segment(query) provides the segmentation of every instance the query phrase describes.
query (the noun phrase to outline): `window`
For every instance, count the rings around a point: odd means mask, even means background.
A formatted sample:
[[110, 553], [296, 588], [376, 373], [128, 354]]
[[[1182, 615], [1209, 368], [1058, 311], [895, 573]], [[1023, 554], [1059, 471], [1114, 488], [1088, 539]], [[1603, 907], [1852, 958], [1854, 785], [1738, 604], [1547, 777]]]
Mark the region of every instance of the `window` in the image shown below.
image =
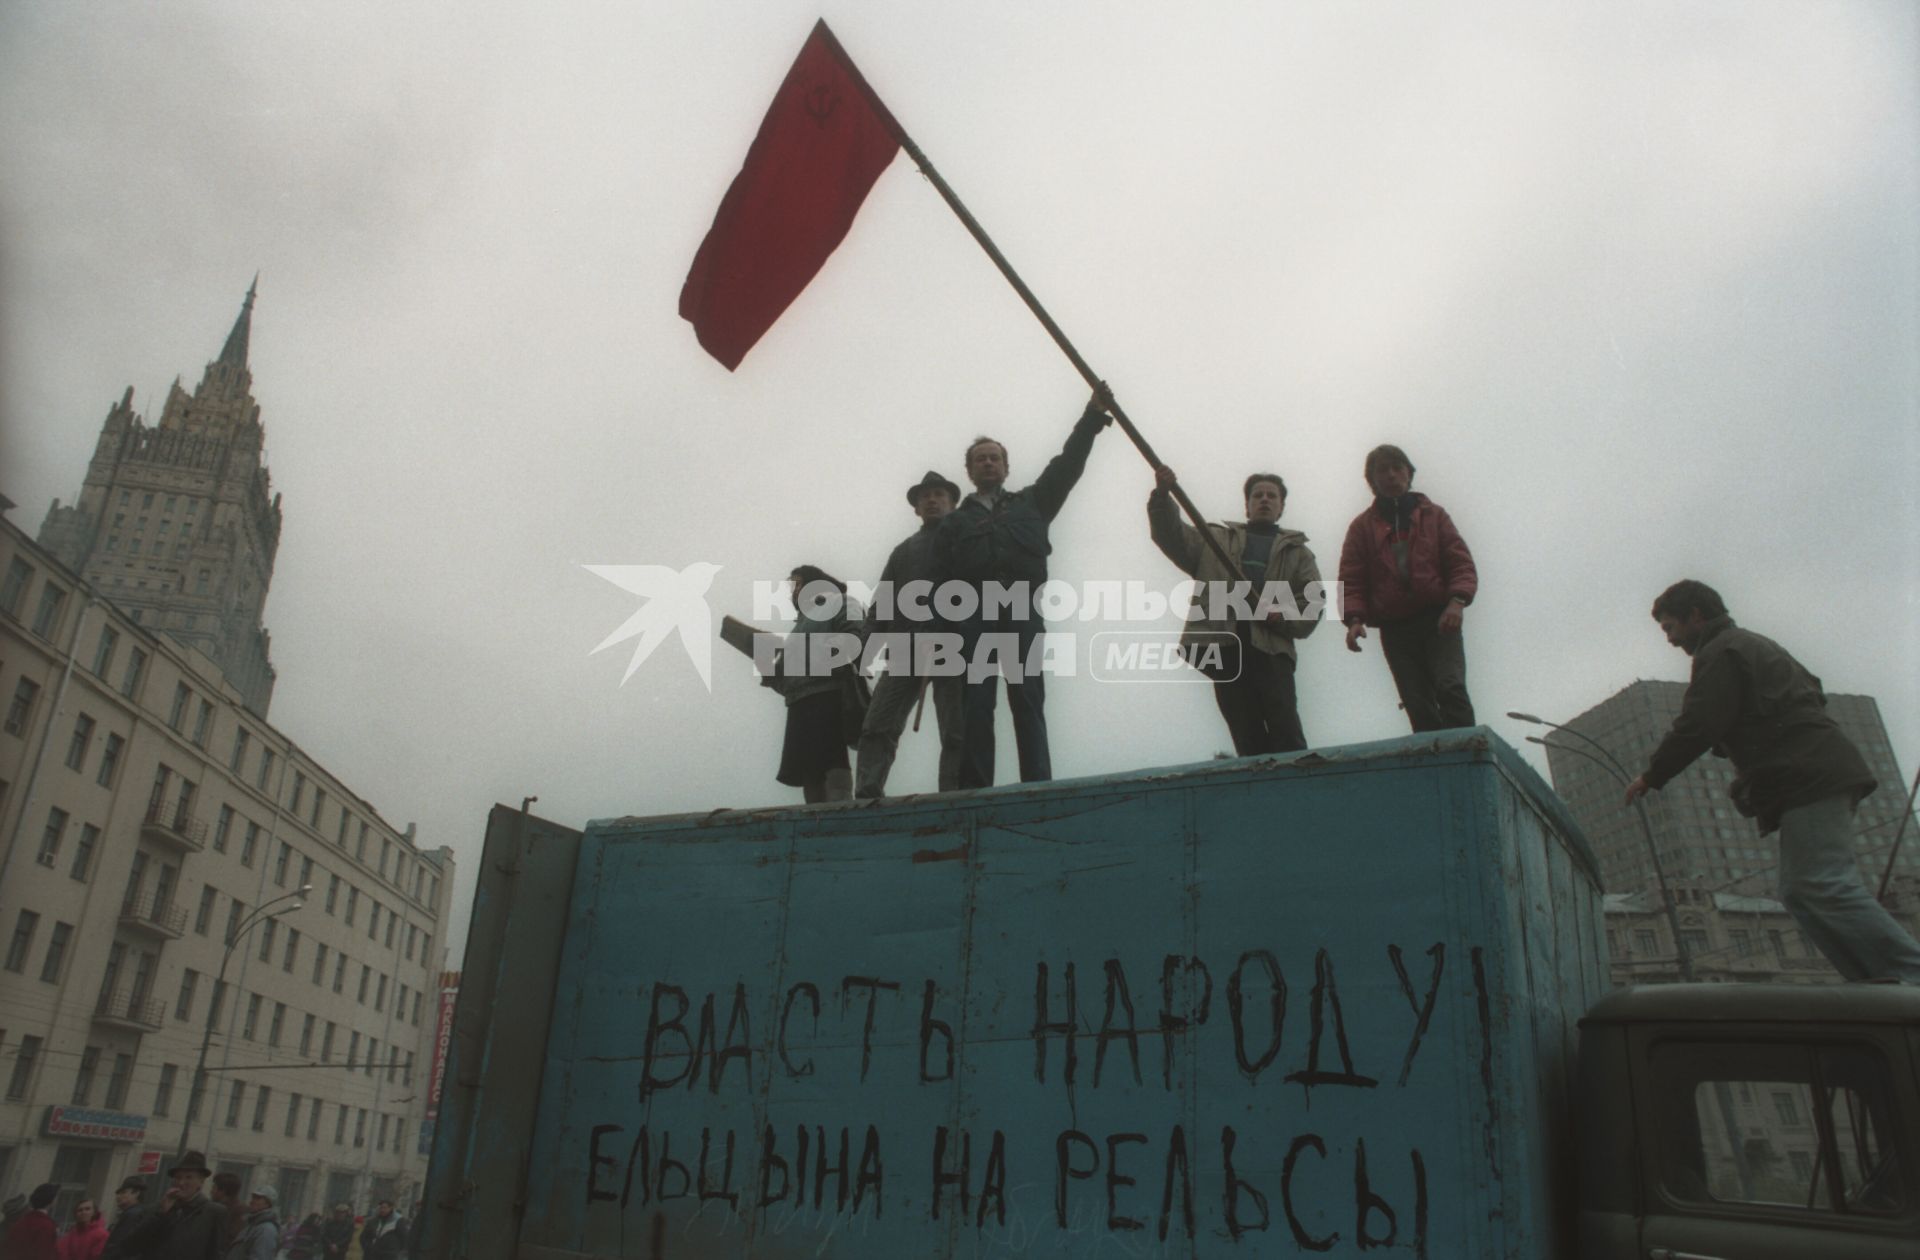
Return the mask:
[[282, 887], [286, 886], [292, 852], [290, 845], [283, 840], [279, 845], [274, 865], [273, 878], [276, 885]]
[[405, 1117], [396, 1115], [394, 1126], [394, 1148], [396, 1152], [404, 1151], [404, 1145]]
[[104, 1103], [107, 1109], [117, 1111], [124, 1108], [133, 1068], [133, 1055], [117, 1052], [109, 1079]]
[[208, 1019], [210, 1025], [216, 1026], [220, 1024], [228, 986], [226, 982], [216, 978], [211, 995]]
[[309, 819], [309, 825], [317, 830], [319, 824], [320, 816], [327, 795], [324, 789], [316, 787], [311, 813]]
[[317, 943], [315, 950], [315, 956], [311, 983], [317, 986], [323, 983], [325, 968], [329, 951], [329, 947], [323, 943]]
[[282, 966], [284, 972], [291, 974], [296, 964], [298, 946], [300, 941], [300, 930], [290, 928], [288, 934], [284, 951]]
[[240, 857], [241, 862], [244, 867], [251, 869], [253, 865], [261, 830], [258, 824], [248, 821], [245, 832]]
[[119, 636], [116, 630], [111, 625], [103, 627], [97, 643], [91, 668], [91, 672], [104, 679], [110, 667]]
[[120, 688], [122, 695], [130, 699], [135, 698], [143, 678], [147, 657], [146, 652], [136, 647], [131, 649]]
[[214, 714], [214, 707], [211, 702], [203, 699], [200, 704], [192, 738], [194, 744], [204, 748], [211, 730]]
[[21, 909], [18, 915], [14, 932], [10, 939], [4, 963], [4, 970], [18, 973], [23, 972], [39, 917], [37, 913]]
[[345, 1105], [341, 1105], [338, 1110], [335, 1134], [333, 1139], [336, 1145], [343, 1145], [345, 1140], [345, 1133], [348, 1114], [348, 1110]]
[[63, 839], [68, 820], [67, 812], [55, 807], [50, 809], [47, 823], [36, 859], [42, 866], [53, 867]]
[[418, 934], [417, 927], [409, 925], [407, 929], [405, 943], [405, 956], [408, 961], [414, 960]]
[[181, 730], [187, 706], [192, 694], [185, 682], [178, 682], [176, 686], [167, 722], [168, 726], [177, 732]]
[[370, 966], [363, 964], [356, 999], [358, 1003], [364, 1005], [367, 1001], [372, 973]]
[[199, 975], [194, 969], [185, 969], [183, 975], [174, 1013], [177, 1020], [185, 1021], [190, 1020]]
[[9, 1078], [5, 1097], [9, 1101], [20, 1101], [25, 1099], [43, 1042], [39, 1036], [23, 1036], [15, 1053], [13, 1067]]
[[84, 712], [77, 716], [73, 733], [67, 753], [65, 763], [69, 769], [82, 773], [95, 726], [95, 720]]
[[361, 1034], [356, 1031], [350, 1031], [347, 1055], [347, 1064], [350, 1070], [357, 1068]]
[[391, 856], [391, 841], [383, 839], [381, 845], [380, 858], [378, 868], [379, 874], [384, 878], [386, 877]]
[[[1725, 1211], [1755, 1207], [1775, 1218], [1783, 1210], [1859, 1217], [1898, 1216], [1908, 1209], [1909, 1179], [1894, 1147], [1896, 1094], [1888, 1064], [1872, 1045], [1691, 1043], [1657, 1043], [1653, 1060], [1660, 1120], [1667, 1130], [1658, 1152], [1662, 1188], [1676, 1199], [1717, 1204]], [[1736, 1088], [1753, 1103], [1735, 1103]]]
[[17, 556], [11, 559], [6, 577], [0, 584], [0, 610], [10, 616], [17, 617], [25, 592], [35, 573], [34, 568]]
[[430, 962], [431, 946], [432, 937], [431, 933], [422, 933], [422, 962]]
[[338, 846], [344, 849], [346, 844], [346, 840], [350, 817], [346, 806], [341, 804], [336, 842]]
[[249, 995], [242, 1030], [242, 1038], [249, 1040], [256, 1040], [258, 1017], [263, 1004], [263, 996], [256, 993]]
[[56, 921], [51, 931], [49, 942], [40, 977], [44, 983], [59, 984], [65, 954], [73, 932], [72, 924]]
[[109, 733], [103, 750], [103, 754], [96, 777], [97, 784], [111, 789], [125, 741], [119, 734]]
[[215, 852], [222, 853], [227, 851], [231, 829], [236, 816], [232, 806], [222, 804], [219, 810], [212, 840], [212, 846]]
[[251, 737], [249, 732], [245, 727], [241, 727], [236, 730], [230, 762], [230, 769], [236, 773], [240, 772], [248, 749]]
[[404, 1021], [406, 1017], [408, 986], [404, 983], [396, 980], [395, 1003], [395, 1015]]
[[303, 1096], [297, 1093], [293, 1093], [289, 1096], [283, 1133], [285, 1137], [291, 1138], [296, 1136], [296, 1128]]
[[344, 977], [347, 958], [344, 952], [337, 952], [332, 988], [333, 993], [339, 994], [343, 992]]
[[259, 926], [259, 941], [257, 957], [258, 961], [265, 962], [269, 961], [274, 942], [277, 934], [278, 920], [268, 916]]
[[17, 681], [16, 689], [8, 709], [3, 728], [6, 734], [24, 737], [28, 726], [39, 689], [39, 685], [23, 677]]
[[325, 912], [329, 915], [333, 915], [336, 909], [336, 905], [341, 886], [341, 880], [338, 875], [329, 876], [329, 881], [325, 904]]
[[308, 1141], [317, 1141], [322, 1107], [322, 1102], [319, 1098], [315, 1098], [311, 1100], [307, 1126], [306, 1137]]
[[82, 1052], [70, 1100], [71, 1105], [78, 1107], [90, 1106], [90, 1098], [101, 1052], [100, 1047], [88, 1045]]
[[298, 880], [298, 887], [310, 891], [313, 886], [313, 879], [314, 861], [309, 857], [303, 856], [301, 860], [300, 874]]
[[163, 1118], [169, 1116], [172, 1097], [178, 1070], [177, 1065], [165, 1062], [161, 1068], [152, 1109], [153, 1114]]
[[376, 1011], [384, 1011], [388, 982], [388, 978], [384, 973], [377, 977], [374, 1007]]
[[349, 886], [344, 916], [347, 926], [354, 926], [359, 895], [357, 888]]
[[356, 846], [356, 859], [365, 862], [369, 835], [369, 824], [363, 821], [360, 825], [358, 832]]
[[420, 1026], [422, 1010], [422, 992], [417, 990], [413, 994], [412, 1001], [411, 1022], [415, 1027]]
[[306, 787], [306, 778], [303, 772], [296, 770], [294, 774], [294, 786], [290, 810], [297, 814], [300, 810]]
[[265, 1119], [269, 1104], [271, 1092], [271, 1088], [263, 1085], [258, 1091], [251, 1123], [252, 1130], [256, 1132], [263, 1132], [265, 1128]]
[[91, 859], [98, 845], [101, 830], [93, 824], [82, 824], [69, 874], [72, 879], [83, 883], [87, 881], [90, 871]]
[[331, 1061], [336, 1033], [336, 1025], [332, 1020], [325, 1023], [322, 1041], [320, 1058], [323, 1063]]
[[283, 1002], [276, 1002], [270, 1025], [268, 1037], [268, 1044], [270, 1048], [278, 1048], [283, 1034], [287, 1007]]
[[263, 747], [255, 786], [262, 791], [268, 790], [268, 783], [275, 760], [275, 753], [271, 750]]
[[380, 902], [369, 897], [368, 932], [369, 939], [377, 941], [379, 934], [379, 923], [381, 911]]
[[194, 925], [195, 933], [204, 936], [208, 933], [212, 913], [217, 897], [217, 890], [210, 885], [203, 886], [195, 914]]
[[388, 1114], [380, 1113], [378, 1117], [376, 1143], [377, 1150], [385, 1152], [390, 1124]]
[[317, 1020], [315, 1015], [310, 1013], [304, 1015], [299, 1045], [299, 1050], [302, 1056], [311, 1056], [313, 1039]]
[[60, 615], [66, 596], [66, 592], [48, 581], [42, 588], [41, 595], [32, 626], [33, 634], [50, 641], [57, 631]]
[[367, 1122], [367, 1111], [364, 1107], [357, 1110], [353, 1144], [355, 1148], [361, 1148], [365, 1146]]

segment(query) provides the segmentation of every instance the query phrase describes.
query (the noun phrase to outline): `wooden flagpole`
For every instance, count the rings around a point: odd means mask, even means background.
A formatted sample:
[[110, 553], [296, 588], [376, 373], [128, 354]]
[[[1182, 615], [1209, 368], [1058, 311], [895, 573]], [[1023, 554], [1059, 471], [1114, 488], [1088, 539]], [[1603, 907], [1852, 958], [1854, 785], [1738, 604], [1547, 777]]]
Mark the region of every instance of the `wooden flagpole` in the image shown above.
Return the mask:
[[[1156, 453], [1114, 398], [1101, 377], [1089, 365], [950, 186], [874, 92], [822, 19], [817, 25], [852, 78], [861, 87], [876, 114], [884, 120], [905, 151], [1005, 277], [1093, 391], [1099, 394], [1113, 418], [1156, 472], [1163, 466]], [[1227, 553], [1182, 487], [1177, 482], [1169, 489], [1230, 576], [1239, 573], [1238, 565]]]

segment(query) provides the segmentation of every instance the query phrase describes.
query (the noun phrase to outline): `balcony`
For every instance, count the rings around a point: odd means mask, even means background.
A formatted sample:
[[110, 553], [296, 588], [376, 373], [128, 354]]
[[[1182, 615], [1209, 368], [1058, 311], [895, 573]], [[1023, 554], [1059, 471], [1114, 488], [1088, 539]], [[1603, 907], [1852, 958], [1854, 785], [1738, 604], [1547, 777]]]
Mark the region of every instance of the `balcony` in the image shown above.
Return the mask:
[[170, 806], [163, 802], [154, 802], [148, 807], [141, 830], [142, 838], [154, 841], [180, 852], [199, 852], [205, 848], [207, 827], [186, 808]]
[[171, 905], [171, 900], [162, 901], [157, 893], [148, 893], [124, 901], [120, 913], [120, 925], [137, 932], [165, 939], [178, 939], [185, 931], [186, 909]]
[[102, 993], [94, 1014], [94, 1022], [107, 1026], [137, 1033], [160, 1031], [164, 1021], [164, 1008], [161, 1002], [151, 999], [128, 988], [112, 992]]

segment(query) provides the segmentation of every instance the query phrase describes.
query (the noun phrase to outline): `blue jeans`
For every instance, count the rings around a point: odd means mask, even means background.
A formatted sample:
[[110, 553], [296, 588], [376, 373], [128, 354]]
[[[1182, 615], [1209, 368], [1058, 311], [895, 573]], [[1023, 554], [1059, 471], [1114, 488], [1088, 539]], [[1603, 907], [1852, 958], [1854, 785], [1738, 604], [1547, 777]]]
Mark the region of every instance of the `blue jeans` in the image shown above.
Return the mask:
[[[963, 748], [960, 771], [960, 787], [969, 788], [992, 786], [995, 766], [995, 716], [1000, 678], [993, 673], [974, 681], [971, 667], [982, 636], [1004, 635], [1003, 645], [1017, 650], [1018, 659], [1023, 667], [1045, 627], [1041, 620], [1010, 620], [1004, 618], [989, 622], [976, 619], [962, 627], [963, 650], [970, 669], [965, 688]], [[1048, 781], [1052, 777], [1044, 708], [1044, 679], [1039, 673], [1023, 674], [1020, 682], [1007, 678], [1007, 696], [1013, 720], [1021, 782]]]
[[1920, 945], [1875, 899], [1864, 884], [1856, 863], [1852, 824], [1853, 806], [1848, 796], [1837, 796], [1785, 811], [1780, 821], [1780, 898], [1806, 935], [1846, 980], [1892, 979], [1920, 985]]

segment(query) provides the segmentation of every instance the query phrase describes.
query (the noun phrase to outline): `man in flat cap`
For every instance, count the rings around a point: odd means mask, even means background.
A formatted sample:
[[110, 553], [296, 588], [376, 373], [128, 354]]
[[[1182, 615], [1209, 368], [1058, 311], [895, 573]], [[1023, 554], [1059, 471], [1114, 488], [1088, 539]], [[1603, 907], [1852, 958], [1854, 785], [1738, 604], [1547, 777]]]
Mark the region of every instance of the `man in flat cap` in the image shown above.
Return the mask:
[[160, 1209], [142, 1225], [137, 1235], [127, 1241], [128, 1251], [143, 1254], [147, 1260], [221, 1260], [227, 1240], [226, 1209], [208, 1198], [203, 1189], [211, 1173], [201, 1152], [188, 1150], [169, 1170], [170, 1186], [161, 1199]]
[[[874, 688], [858, 744], [855, 796], [872, 799], [882, 796], [902, 731], [924, 689], [931, 690], [941, 742], [938, 782], [940, 791], [953, 791], [959, 786], [964, 720], [964, 678], [958, 675], [922, 678], [914, 675], [910, 638], [893, 640], [901, 656], [889, 660], [887, 671]], [[930, 470], [905, 492], [907, 501], [919, 519], [919, 528], [893, 549], [879, 579], [886, 596], [876, 601], [886, 614], [870, 621], [870, 632], [903, 635], [937, 629], [928, 617], [918, 619], [903, 605], [909, 601], [930, 615], [933, 578], [932, 542], [940, 522], [960, 500], [959, 485]], [[907, 591], [909, 583], [925, 583], [924, 590]]]

